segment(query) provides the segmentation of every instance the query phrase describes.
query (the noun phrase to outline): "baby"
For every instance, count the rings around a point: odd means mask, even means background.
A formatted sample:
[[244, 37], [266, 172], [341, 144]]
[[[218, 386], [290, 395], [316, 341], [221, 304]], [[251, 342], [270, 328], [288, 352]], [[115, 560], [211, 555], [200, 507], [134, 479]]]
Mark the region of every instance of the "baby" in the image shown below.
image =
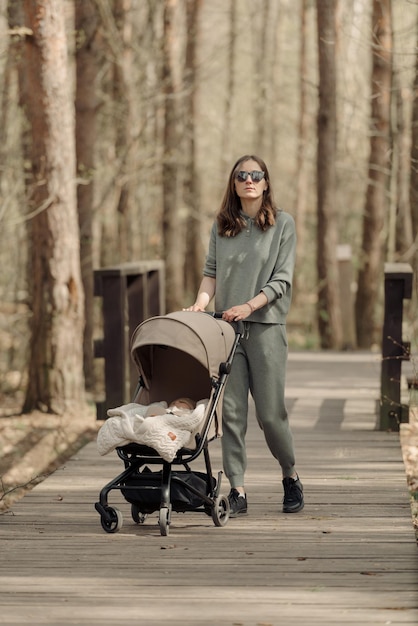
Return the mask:
[[195, 401], [191, 399], [186, 397], [182, 397], [174, 400], [170, 403], [169, 408], [171, 408], [175, 407], [180, 409], [184, 409], [193, 411], [196, 407], [196, 403]]
[[[193, 412], [196, 407], [196, 402], [189, 398], [183, 396], [172, 401], [167, 408], [167, 403], [165, 402], [154, 403], [149, 406], [145, 414], [145, 418], [158, 416], [166, 414], [176, 415], [180, 415], [184, 416]], [[173, 431], [168, 431], [167, 434], [169, 438], [173, 441], [178, 437]]]
[[207, 400], [202, 400], [197, 403], [189, 398], [180, 397], [172, 401], [168, 407], [167, 402], [154, 402], [147, 406], [134, 403], [130, 403], [107, 411], [109, 417], [98, 432], [97, 443], [100, 455], [106, 454], [117, 447], [126, 445], [132, 442], [143, 444], [154, 448], [166, 462], [172, 462], [178, 450], [184, 447], [188, 448], [196, 445], [195, 436], [201, 426], [205, 411]]
[[186, 411], [193, 411], [196, 407], [196, 402], [189, 398], [185, 397], [174, 399], [167, 407], [167, 403], [163, 402], [154, 403], [149, 406], [145, 414], [145, 417], [150, 417], [159, 415], [163, 415], [166, 413], [178, 413], [178, 411], [174, 411], [171, 409], [176, 409]]

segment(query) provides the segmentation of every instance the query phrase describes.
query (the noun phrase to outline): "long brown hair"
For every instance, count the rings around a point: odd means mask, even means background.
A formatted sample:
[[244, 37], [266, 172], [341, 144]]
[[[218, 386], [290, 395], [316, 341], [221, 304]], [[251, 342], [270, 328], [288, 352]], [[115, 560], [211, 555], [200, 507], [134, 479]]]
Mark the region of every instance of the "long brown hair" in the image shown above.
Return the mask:
[[277, 209], [274, 204], [272, 191], [268, 169], [265, 163], [260, 157], [253, 155], [244, 155], [236, 161], [231, 171], [225, 193], [217, 216], [218, 232], [220, 236], [232, 237], [236, 236], [245, 226], [245, 222], [241, 215], [241, 202], [235, 188], [235, 176], [241, 164], [249, 160], [253, 160], [257, 162], [260, 168], [264, 173], [264, 178], [267, 183], [267, 188], [263, 193], [262, 204], [255, 218], [255, 223], [262, 231], [266, 231], [270, 227], [275, 224]]

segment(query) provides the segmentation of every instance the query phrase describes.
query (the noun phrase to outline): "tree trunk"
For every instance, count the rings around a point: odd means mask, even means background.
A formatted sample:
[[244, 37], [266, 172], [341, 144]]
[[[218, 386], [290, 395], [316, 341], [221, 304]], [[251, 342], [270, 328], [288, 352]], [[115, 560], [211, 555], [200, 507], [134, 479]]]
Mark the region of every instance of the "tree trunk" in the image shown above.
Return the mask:
[[318, 145], [317, 154], [317, 214], [318, 218], [317, 229], [317, 250], [318, 296], [317, 315], [321, 346], [324, 349], [339, 349], [342, 345], [342, 323], [339, 296], [337, 251], [338, 236], [336, 214], [336, 79], [335, 44], [336, 37], [335, 26], [335, 0], [317, 0], [319, 75]]
[[64, 18], [64, 5], [53, 0], [24, 0], [26, 24], [33, 32], [25, 41], [25, 53], [28, 86], [25, 105], [31, 133], [32, 191], [30, 199], [30, 275], [32, 312], [28, 386], [23, 410], [27, 412], [35, 409], [61, 414], [70, 409], [79, 407], [84, 398], [83, 355], [84, 297], [81, 277], [75, 177], [74, 117], [67, 63], [67, 49]]
[[139, 168], [137, 161], [138, 150], [136, 144], [137, 125], [135, 117], [136, 99], [134, 82], [133, 49], [133, 31], [132, 0], [114, 0], [114, 17], [118, 44], [113, 46], [114, 62], [114, 101], [116, 112], [116, 130], [115, 152], [120, 172], [116, 180], [118, 232], [119, 240], [119, 253], [121, 261], [132, 261], [133, 255], [134, 211], [133, 207], [135, 195], [133, 187]]
[[[295, 217], [297, 240], [297, 259], [303, 259], [306, 242], [305, 240], [306, 228], [306, 213], [308, 197], [308, 186], [309, 180], [307, 152], [307, 148], [309, 137], [309, 116], [307, 108], [308, 91], [307, 50], [306, 44], [307, 38], [307, 22], [308, 0], [302, 0], [300, 12], [300, 47], [299, 70], [299, 85], [300, 101], [298, 125], [298, 145], [296, 170], [297, 174], [296, 187]], [[299, 266], [299, 271], [295, 272], [294, 281], [294, 297], [296, 304], [299, 300], [299, 296], [305, 292], [305, 288], [301, 278], [303, 274], [300, 270], [302, 266]]]
[[[413, 104], [411, 130], [411, 145], [410, 168], [410, 189], [409, 193], [410, 197], [411, 216], [412, 226], [412, 238], [414, 242], [414, 266], [418, 276], [418, 52], [416, 52], [415, 69], [413, 92]], [[417, 25], [417, 38], [418, 36], [418, 23]], [[418, 49], [418, 38], [417, 40], [417, 51]]]
[[179, 91], [176, 80], [175, 65], [175, 51], [176, 39], [174, 23], [177, 6], [177, 0], [164, 0], [163, 82], [164, 93], [165, 97], [163, 155], [163, 228], [164, 254], [166, 265], [166, 307], [168, 312], [179, 309], [183, 306], [183, 244], [182, 230], [180, 221], [179, 200], [179, 134], [177, 129], [178, 119], [178, 103]]
[[186, 247], [184, 271], [186, 291], [190, 294], [196, 293], [201, 279], [204, 256], [204, 249], [202, 239], [202, 215], [200, 199], [199, 179], [196, 166], [197, 155], [196, 150], [195, 124], [196, 118], [196, 70], [197, 62], [196, 57], [198, 41], [198, 26], [202, 0], [187, 0], [186, 7], [186, 15], [187, 37], [184, 84], [185, 100], [185, 152], [184, 197], [188, 215], [186, 235]]
[[229, 15], [229, 33], [227, 47], [227, 87], [225, 91], [225, 100], [223, 116], [221, 121], [222, 125], [221, 148], [220, 170], [219, 174], [222, 179], [225, 172], [229, 170], [230, 165], [233, 160], [231, 152], [231, 131], [233, 124], [233, 110], [232, 105], [235, 97], [236, 79], [236, 70], [235, 66], [236, 54], [237, 26], [237, 21], [238, 9], [237, 4], [238, 0], [230, 0]]
[[85, 296], [85, 322], [83, 348], [84, 360], [84, 374], [87, 389], [92, 391], [94, 384], [93, 327], [94, 323], [93, 250], [93, 221], [94, 191], [93, 182], [94, 178], [96, 135], [96, 124], [98, 104], [97, 99], [97, 78], [99, 74], [101, 57], [98, 36], [99, 20], [94, 0], [75, 0], [75, 26], [77, 35], [76, 64], [76, 146], [78, 183], [77, 190], [77, 197], [80, 239], [80, 252], [81, 272]]
[[363, 223], [361, 268], [358, 277], [358, 288], [355, 307], [356, 317], [357, 343], [360, 348], [367, 349], [380, 339], [377, 335], [376, 307], [378, 300], [379, 289], [382, 285], [382, 237], [388, 206], [388, 186], [389, 182], [391, 141], [390, 136], [392, 34], [391, 33], [391, 0], [373, 0], [372, 24], [373, 28], [371, 92], [371, 125], [369, 171], [369, 181], [366, 194]]
[[260, 13], [260, 27], [254, 46], [253, 71], [257, 88], [253, 92], [254, 117], [255, 123], [253, 144], [255, 148], [255, 153], [262, 155], [266, 158], [265, 151], [266, 139], [268, 135], [267, 121], [268, 95], [267, 71], [271, 64], [267, 62], [267, 53], [269, 28], [269, 14], [270, 2], [264, 2], [259, 7], [252, 6], [255, 20], [255, 13]]
[[[401, 87], [397, 84], [394, 111], [396, 118], [396, 133], [393, 142], [393, 168], [392, 177], [394, 189], [391, 198], [395, 206], [395, 222], [393, 231], [394, 249], [394, 254], [392, 258], [388, 257], [388, 261], [410, 260], [412, 255], [413, 239], [413, 234], [409, 196], [410, 148], [410, 135], [407, 128], [405, 112], [405, 96]], [[389, 228], [389, 237], [391, 237], [391, 233]]]

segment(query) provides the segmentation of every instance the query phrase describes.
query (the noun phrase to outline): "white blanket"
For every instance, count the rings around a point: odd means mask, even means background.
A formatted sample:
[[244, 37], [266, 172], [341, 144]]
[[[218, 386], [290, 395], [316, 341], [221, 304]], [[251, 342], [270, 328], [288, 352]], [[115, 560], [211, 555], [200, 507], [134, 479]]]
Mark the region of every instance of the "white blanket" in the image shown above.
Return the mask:
[[133, 403], [116, 408], [107, 410], [109, 417], [100, 429], [97, 438], [97, 445], [100, 456], [107, 454], [116, 448], [133, 442], [149, 446], [156, 450], [163, 459], [170, 462], [174, 459], [178, 450], [183, 447], [195, 447], [195, 437], [203, 421], [205, 410], [204, 404], [198, 404], [194, 410], [185, 410], [174, 407], [162, 415], [143, 417], [149, 407]]

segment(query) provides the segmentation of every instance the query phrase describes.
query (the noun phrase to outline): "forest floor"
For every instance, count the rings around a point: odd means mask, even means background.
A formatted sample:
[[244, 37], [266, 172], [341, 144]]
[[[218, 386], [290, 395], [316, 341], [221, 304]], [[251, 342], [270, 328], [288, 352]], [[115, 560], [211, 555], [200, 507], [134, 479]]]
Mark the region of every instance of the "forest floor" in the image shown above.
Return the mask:
[[[88, 442], [93, 441], [102, 422], [96, 420], [95, 408], [91, 407], [82, 415], [73, 415], [57, 416], [38, 412], [22, 415], [15, 411], [15, 407], [7, 405], [7, 401], [2, 397], [0, 415], [0, 513], [8, 508], [19, 498], [63, 464]], [[409, 423], [401, 425], [400, 438], [407, 482], [410, 494], [412, 520], [418, 541], [418, 406], [410, 409]]]
[[57, 416], [40, 412], [20, 414], [12, 400], [2, 397], [0, 403], [0, 513], [8, 508], [18, 499], [62, 465], [81, 448], [96, 437], [96, 433], [102, 422], [96, 420], [95, 407], [86, 406], [82, 414]]

